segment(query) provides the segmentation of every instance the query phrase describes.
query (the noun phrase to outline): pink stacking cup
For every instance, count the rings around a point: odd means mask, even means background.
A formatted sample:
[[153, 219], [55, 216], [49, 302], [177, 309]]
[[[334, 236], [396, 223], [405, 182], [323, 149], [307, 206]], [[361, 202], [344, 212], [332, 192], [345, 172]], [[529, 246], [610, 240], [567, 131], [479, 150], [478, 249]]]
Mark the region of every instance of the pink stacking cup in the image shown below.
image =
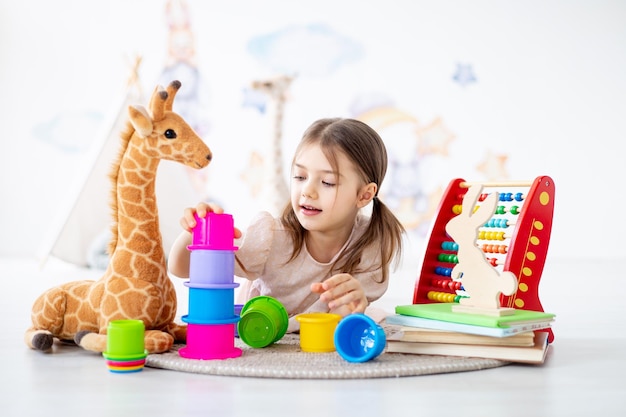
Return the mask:
[[228, 214], [208, 212], [204, 218], [194, 215], [197, 223], [192, 232], [192, 244], [187, 247], [192, 250], [200, 249], [219, 250], [233, 251], [238, 249], [233, 245], [234, 239], [234, 224], [233, 217]]
[[236, 322], [222, 324], [195, 324], [189, 323], [187, 327], [187, 342], [186, 347], [179, 349], [179, 356], [190, 359], [198, 359], [202, 360], [235, 358], [242, 355], [242, 350], [234, 346], [234, 334]]

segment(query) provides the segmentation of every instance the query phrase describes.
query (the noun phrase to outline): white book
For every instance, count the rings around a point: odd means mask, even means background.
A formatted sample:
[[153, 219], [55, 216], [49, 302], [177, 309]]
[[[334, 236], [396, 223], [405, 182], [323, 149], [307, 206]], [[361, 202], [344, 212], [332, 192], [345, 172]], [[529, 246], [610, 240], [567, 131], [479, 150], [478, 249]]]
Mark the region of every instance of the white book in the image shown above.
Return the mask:
[[550, 319], [542, 322], [530, 323], [513, 324], [506, 327], [490, 327], [443, 321], [399, 314], [386, 316], [385, 320], [388, 324], [431, 329], [453, 331], [464, 333], [497, 337], [505, 337], [525, 332], [550, 328], [551, 324], [554, 320]]

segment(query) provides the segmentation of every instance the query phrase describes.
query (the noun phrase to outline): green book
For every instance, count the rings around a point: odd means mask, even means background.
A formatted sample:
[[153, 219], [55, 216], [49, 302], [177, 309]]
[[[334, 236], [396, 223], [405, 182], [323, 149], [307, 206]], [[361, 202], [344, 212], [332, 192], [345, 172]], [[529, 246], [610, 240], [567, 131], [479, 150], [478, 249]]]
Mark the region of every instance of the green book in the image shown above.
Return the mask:
[[540, 322], [546, 322], [554, 320], [556, 314], [527, 310], [515, 309], [513, 314], [501, 316], [493, 316], [461, 312], [453, 312], [452, 307], [457, 303], [432, 303], [430, 304], [422, 304], [402, 305], [396, 306], [395, 310], [396, 314], [455, 323], [467, 324], [471, 325], [496, 328], [506, 328], [512, 326], [523, 324], [530, 324]]

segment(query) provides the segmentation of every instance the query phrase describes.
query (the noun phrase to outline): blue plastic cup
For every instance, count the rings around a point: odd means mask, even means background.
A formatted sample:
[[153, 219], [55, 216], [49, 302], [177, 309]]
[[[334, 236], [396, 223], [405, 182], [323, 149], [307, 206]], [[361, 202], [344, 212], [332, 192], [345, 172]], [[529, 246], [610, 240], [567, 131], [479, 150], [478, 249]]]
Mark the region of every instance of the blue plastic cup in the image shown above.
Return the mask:
[[[234, 307], [234, 313], [237, 318], [240, 318], [241, 314], [241, 311], [244, 305], [245, 304], [235, 304]], [[235, 326], [235, 337], [239, 337], [237, 326]]]
[[372, 319], [366, 315], [361, 313], [354, 313], [343, 318], [337, 326], [334, 335], [334, 341], [336, 350], [342, 358], [350, 362], [365, 362], [373, 359], [382, 353], [386, 345], [386, 337], [383, 329]]
[[195, 287], [189, 283], [189, 301], [188, 314], [186, 318], [190, 323], [201, 324], [206, 324], [217, 323], [226, 320], [232, 320], [236, 318], [234, 314], [234, 287], [239, 284], [234, 284], [219, 286], [215, 285], [212, 289], [204, 287], [200, 288]]

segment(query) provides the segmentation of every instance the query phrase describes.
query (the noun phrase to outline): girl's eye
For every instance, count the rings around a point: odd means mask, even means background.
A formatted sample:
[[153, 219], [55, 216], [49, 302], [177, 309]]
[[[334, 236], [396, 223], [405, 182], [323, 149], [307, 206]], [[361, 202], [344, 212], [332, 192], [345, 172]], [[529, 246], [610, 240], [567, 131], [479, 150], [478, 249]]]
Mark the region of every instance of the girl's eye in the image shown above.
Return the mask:
[[327, 187], [334, 187], [336, 184], [326, 181], [322, 181], [322, 184]]
[[293, 178], [294, 180], [301, 181], [305, 179], [305, 177], [300, 175], [294, 175]]

